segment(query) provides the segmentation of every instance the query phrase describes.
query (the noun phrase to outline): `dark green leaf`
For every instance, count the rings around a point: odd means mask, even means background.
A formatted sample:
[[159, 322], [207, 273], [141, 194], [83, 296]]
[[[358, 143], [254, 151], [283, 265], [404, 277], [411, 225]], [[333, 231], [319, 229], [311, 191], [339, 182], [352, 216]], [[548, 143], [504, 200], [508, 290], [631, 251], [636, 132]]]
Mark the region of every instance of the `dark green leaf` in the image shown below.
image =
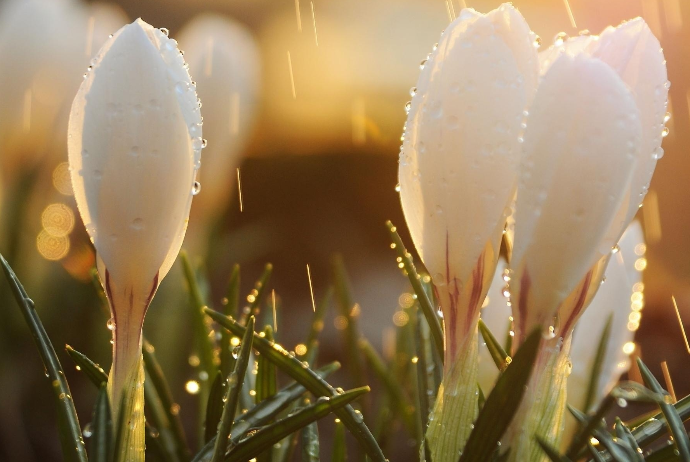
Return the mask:
[[570, 462], [570, 459], [567, 457], [562, 455], [546, 441], [539, 437], [540, 436], [535, 436], [538, 443], [541, 448], [552, 462]]
[[[298, 383], [293, 383], [279, 391], [271, 397], [265, 400], [237, 418], [233, 426], [234, 430], [229, 440], [230, 444], [235, 444], [252, 428], [263, 425], [275, 417], [292, 403], [305, 393], [306, 389]], [[209, 461], [212, 455], [215, 444], [215, 435], [214, 438], [206, 444], [198, 454], [194, 457], [193, 462], [202, 462]], [[339, 369], [339, 363], [335, 362], [321, 368], [315, 372], [319, 377], [324, 378]]]
[[225, 402], [216, 438], [214, 450], [212, 458], [212, 462], [221, 462], [224, 458], [227, 445], [227, 441], [232, 429], [237, 406], [239, 399], [239, 393], [242, 387], [247, 369], [252, 349], [254, 334], [254, 324], [255, 320], [254, 316], [250, 316], [247, 322], [245, 332], [242, 338], [240, 350], [234, 370], [230, 375], [225, 386], [227, 387], [223, 400]]
[[396, 381], [377, 352], [364, 337], [359, 339], [359, 348], [363, 353], [378, 380], [383, 384], [386, 391], [389, 395], [391, 405], [399, 412], [410, 434], [414, 434], [415, 430], [413, 418], [413, 408], [409, 400], [405, 395], [400, 383]]
[[626, 442], [632, 449], [635, 457], [634, 460], [637, 462], [644, 462], [644, 458], [642, 452], [634, 438], [629, 428], [622, 422], [620, 418], [616, 417], [615, 429], [618, 438]]
[[346, 327], [341, 331], [344, 335], [346, 352], [347, 352], [348, 364], [354, 383], [358, 385], [363, 385], [367, 382], [364, 373], [364, 364], [363, 359], [358, 350], [358, 341], [361, 336], [358, 326], [359, 307], [354, 301], [352, 296], [349, 279], [341, 255], [336, 255], [333, 259], [333, 271], [338, 312], [341, 317], [347, 320]]
[[262, 428], [256, 433], [242, 441], [229, 453], [225, 460], [231, 462], [245, 462], [290, 434], [323, 417], [342, 408], [355, 399], [370, 391], [368, 387], [360, 387], [329, 398], [324, 397], [317, 399], [316, 403], [302, 409], [294, 414]]
[[511, 359], [498, 341], [491, 332], [484, 322], [480, 319], [478, 324], [480, 332], [486, 344], [486, 346], [497, 368], [502, 372], [505, 370], [510, 363]]
[[[239, 316], [240, 278], [240, 266], [235, 263], [229, 280], [226, 299], [222, 302], [224, 306], [223, 310], [224, 314], [234, 316]], [[221, 331], [220, 351], [221, 371], [221, 377], [226, 378], [234, 368], [235, 360], [232, 354], [231, 338], [234, 336], [226, 330]]]
[[443, 333], [440, 322], [432, 305], [421, 283], [421, 279], [417, 272], [412, 260], [411, 254], [405, 248], [401, 239], [392, 223], [388, 220], [387, 225], [396, 251], [403, 264], [418, 301], [425, 317], [430, 328], [435, 347], [440, 358], [443, 360], [444, 352]]
[[[154, 436], [166, 462], [178, 462], [189, 459], [182, 459], [179, 457], [177, 445], [170, 421], [155, 387], [151, 383], [150, 375], [146, 372], [146, 378], [144, 384], [144, 389], [146, 413], [148, 417], [146, 423], [148, 436]], [[151, 433], [152, 428], [149, 426], [149, 422], [156, 428], [155, 432]]]
[[[308, 391], [317, 396], [333, 396], [338, 394], [335, 389], [297, 359], [290, 356], [286, 350], [276, 343], [272, 345], [255, 333], [254, 338], [254, 348], [272, 361], [283, 371], [305, 387]], [[376, 441], [358, 413], [350, 406], [336, 410], [336, 414], [360, 443], [369, 456], [376, 462], [385, 462], [386, 459]], [[205, 309], [206, 314], [223, 327], [231, 331], [236, 336], [244, 335], [245, 329], [234, 320], [210, 309]]]
[[[302, 462], [320, 462], [320, 450], [318, 426], [317, 422], [315, 421], [302, 428], [301, 432]], [[308, 405], [309, 401], [306, 397], [303, 402], [304, 405]]]
[[597, 449], [590, 443], [592, 442], [587, 442], [587, 446], [589, 449], [595, 462], [605, 462], [605, 460], [601, 455]]
[[103, 383], [107, 383], [108, 379], [107, 375], [101, 367], [93, 362], [81, 352], [73, 349], [70, 345], [66, 345], [65, 349], [70, 357], [76, 365], [78, 369], [82, 371], [93, 384], [100, 388]]
[[572, 407], [568, 406], [569, 411], [573, 414], [581, 425], [578, 431], [574, 437], [566, 453], [569, 458], [576, 459], [582, 448], [584, 448], [595, 429], [602, 424], [602, 420], [607, 411], [612, 407], [615, 401], [610, 394], [602, 400], [593, 416], [589, 418], [584, 414]]
[[678, 455], [677, 450], [670, 440], [667, 445], [655, 451], [650, 454], [645, 458], [645, 462], [676, 462], [680, 460]]
[[256, 282], [249, 299], [251, 300], [248, 312], [243, 318], [243, 325], [245, 324], [249, 316], [258, 316], [261, 304], [267, 292], [267, 285], [271, 277], [273, 268], [272, 264], [268, 263], [265, 267], [260, 279]]
[[157, 360], [155, 353], [155, 348], [149, 342], [144, 339], [142, 350], [145, 370], [148, 375], [150, 384], [154, 387], [159, 398], [168, 421], [175, 441], [176, 452], [181, 460], [189, 460], [191, 457], [191, 452], [188, 446], [180, 416], [178, 411], [179, 407], [174, 401], [171, 390], [160, 365]]
[[589, 376], [590, 377], [587, 390], [582, 408], [587, 413], [594, 403], [599, 385], [599, 381], [603, 367], [606, 353], [609, 341], [613, 316], [612, 312], [608, 317], [608, 318], [600, 338], [592, 369]]
[[489, 462], [498, 445], [500, 439], [512, 420], [519, 406], [532, 371], [542, 337], [541, 329], [535, 329], [528, 337], [519, 349], [508, 367], [499, 377], [474, 425], [460, 459], [463, 462]]
[[[665, 418], [661, 412], [646, 418], [645, 421], [633, 428], [632, 432], [640, 447], [645, 447], [666, 432]], [[690, 394], [677, 402], [674, 406], [683, 421], [690, 419]]]
[[335, 432], [334, 436], [331, 462], [345, 462], [347, 459], [347, 451], [345, 435], [345, 427], [339, 419], [336, 419], [335, 424]]
[[91, 424], [92, 434], [89, 446], [90, 458], [91, 462], [110, 462], [112, 459], [113, 448], [112, 435], [112, 418], [106, 383], [102, 384], [100, 388], [94, 412], [93, 420]]
[[209, 337], [209, 331], [206, 325], [202, 311], [206, 304], [199, 285], [195, 271], [185, 250], [181, 250], [179, 256], [183, 267], [185, 278], [187, 282], [194, 310], [193, 323], [194, 324], [195, 340], [199, 352], [200, 364], [201, 370], [205, 371], [210, 378], [215, 375], [215, 369], [213, 355], [213, 345]]
[[[683, 421], [675, 407], [669, 403], [659, 403], [659, 407], [666, 418], [667, 425], [674, 439], [675, 444], [679, 452], [680, 459], [685, 462], [690, 462], [690, 441], [683, 425]], [[665, 394], [667, 393], [642, 361], [638, 357], [637, 363], [646, 386], [656, 393]]]
[[[256, 390], [255, 400], [256, 404], [275, 394], [277, 390], [277, 371], [275, 365], [260, 355], [257, 360], [258, 368], [256, 378]], [[264, 338], [270, 342], [274, 342], [273, 331], [270, 326], [265, 326], [264, 331]]]
[[81, 430], [69, 387], [56, 353], [35, 309], [34, 303], [29, 297], [15, 274], [3, 256], [0, 254], [0, 263], [24, 318], [33, 336], [50, 382], [57, 407], [58, 425], [63, 457], [64, 461], [73, 461], [86, 462], [87, 456], [82, 437]]
[[214, 380], [210, 390], [206, 413], [205, 435], [206, 443], [208, 443], [215, 435], [221, 418], [223, 407], [223, 399], [225, 392], [223, 384], [225, 380], [220, 370]]

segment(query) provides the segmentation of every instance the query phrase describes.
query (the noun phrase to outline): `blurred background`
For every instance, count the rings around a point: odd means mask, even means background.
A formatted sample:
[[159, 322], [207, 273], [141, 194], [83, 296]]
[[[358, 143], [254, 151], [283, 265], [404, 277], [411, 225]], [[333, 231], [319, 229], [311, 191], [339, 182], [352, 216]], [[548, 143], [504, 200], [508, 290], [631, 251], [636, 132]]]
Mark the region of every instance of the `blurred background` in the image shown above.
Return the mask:
[[[208, 276], [208, 304], [220, 308], [232, 266], [240, 263], [242, 293], [249, 294], [267, 261], [275, 266], [270, 285], [278, 300], [278, 340], [291, 350], [306, 334], [312, 306], [306, 264], [310, 266], [315, 298], [322, 298], [332, 280], [332, 256], [343, 254], [364, 334], [385, 355], [384, 337], [389, 336], [408, 283], [397, 267], [384, 222], [391, 219], [411, 248], [396, 191], [398, 154], [406, 101], [419, 73], [419, 66], [450, 20], [466, 5], [485, 13], [501, 4], [496, 0], [141, 0], [94, 2], [71, 0], [4, 0], [0, 2], [0, 187], [1, 198], [0, 248], [25, 285], [65, 366], [82, 424], [89, 422], [96, 391], [72, 366], [62, 347], [68, 343], [109, 369], [110, 335], [90, 273], [95, 258], [71, 194], [66, 152], [66, 126], [70, 104], [91, 59], [109, 35], [138, 16], [179, 40], [203, 103], [205, 148], [200, 172], [201, 192], [195, 199], [184, 248]], [[644, 271], [644, 315], [628, 325], [637, 332], [635, 350], [658, 374], [660, 361], [667, 360], [679, 396], [690, 392], [688, 356], [670, 296], [675, 295], [683, 318], [690, 323], [689, 157], [685, 154], [690, 142], [690, 4], [681, 0], [570, 0], [570, 15], [564, 0], [517, 0], [513, 2], [547, 46], [558, 32], [575, 35], [585, 28], [596, 34], [608, 25], [642, 15], [661, 42], [669, 65], [671, 119], [665, 149], [640, 216], [648, 241], [635, 265]], [[59, 460], [60, 455], [52, 398], [32, 338], [2, 279], [0, 326], [0, 460], [25, 461]], [[195, 396], [185, 391], [185, 383], [196, 380], [190, 327], [191, 310], [180, 264], [176, 264], [162, 285], [147, 316], [144, 333], [155, 346], [191, 435], [196, 414]], [[328, 314], [319, 361], [341, 360], [345, 367], [332, 381], [348, 388], [348, 364], [334, 309]], [[415, 460], [414, 450], [403, 444], [390, 449], [391, 460]]]

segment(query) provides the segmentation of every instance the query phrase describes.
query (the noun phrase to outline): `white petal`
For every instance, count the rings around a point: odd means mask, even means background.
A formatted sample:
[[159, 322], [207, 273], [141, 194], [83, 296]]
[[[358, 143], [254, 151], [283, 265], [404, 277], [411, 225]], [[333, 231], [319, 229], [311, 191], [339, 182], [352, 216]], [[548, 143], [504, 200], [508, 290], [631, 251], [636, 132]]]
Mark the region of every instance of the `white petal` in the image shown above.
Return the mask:
[[[634, 100], [620, 78], [603, 62], [582, 54], [572, 57], [563, 53], [544, 76], [531, 109], [523, 149], [523, 155], [516, 207], [515, 240], [511, 265], [516, 273], [511, 283], [514, 315], [522, 336], [536, 325], [548, 323], [562, 301], [568, 296], [598, 258], [597, 250], [628, 187], [639, 149], [640, 122]], [[529, 287], [528, 293], [521, 293], [521, 286]]]
[[660, 44], [642, 18], [636, 18], [615, 28], [609, 27], [601, 35], [599, 40], [591, 44], [589, 53], [605, 62], [615, 70], [630, 89], [639, 111], [642, 130], [642, 139], [638, 163], [632, 179], [629, 194], [609, 232], [607, 246], [609, 247], [616, 242], [629, 222], [633, 218], [647, 191], [658, 159], [661, 153], [662, 132], [664, 127], [668, 94], [666, 62]]
[[190, 88], [190, 79], [176, 45], [160, 31], [138, 20], [120, 29], [103, 47], [96, 58], [93, 69], [83, 83], [74, 101], [70, 117], [68, 146], [73, 186], [80, 213], [98, 253], [110, 276], [120, 290], [130, 290], [140, 302], [150, 295], [152, 281], [163, 279], [178, 252], [186, 227], [195, 175], [195, 164], [200, 152], [200, 134], [192, 139], [189, 127], [201, 121], [194, 90]]
[[199, 96], [204, 103], [204, 133], [210, 144], [204, 151], [203, 167], [199, 172], [199, 180], [203, 186], [202, 193], [195, 198], [191, 216], [202, 218], [193, 222], [206, 227], [209, 219], [213, 219], [227, 204], [236, 185], [235, 168], [239, 166], [241, 156], [252, 133], [259, 101], [260, 69], [260, 57], [258, 48], [250, 31], [236, 21], [213, 14], [202, 14], [187, 24], [177, 37], [197, 84]]
[[592, 42], [596, 41], [599, 37], [590, 35], [583, 35], [581, 36], [571, 37], [559, 45], [553, 44], [548, 48], [540, 52], [539, 51], [540, 74], [544, 75], [556, 60], [560, 54], [565, 53], [574, 56], [580, 53], [585, 52]]
[[[466, 282], [488, 242], [497, 252], [507, 208], [514, 192], [519, 151], [517, 140], [525, 109], [535, 91], [537, 75], [537, 59], [525, 21], [511, 6], [504, 6], [484, 16], [473, 13], [464, 13], [445, 31], [438, 46], [421, 73], [406, 125], [399, 174], [403, 210], [417, 250], [437, 283], [456, 278]], [[488, 268], [489, 278], [493, 268]]]

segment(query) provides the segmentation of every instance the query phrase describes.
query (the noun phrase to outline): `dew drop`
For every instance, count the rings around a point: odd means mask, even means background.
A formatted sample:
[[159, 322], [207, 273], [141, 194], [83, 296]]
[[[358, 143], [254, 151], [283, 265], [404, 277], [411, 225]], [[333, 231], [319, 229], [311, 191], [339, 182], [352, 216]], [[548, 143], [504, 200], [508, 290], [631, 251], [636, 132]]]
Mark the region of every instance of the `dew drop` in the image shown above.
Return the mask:
[[661, 133], [661, 137], [664, 138], [668, 136], [670, 132], [669, 128], [668, 127], [664, 127]]
[[568, 40], [569, 36], [564, 32], [559, 32], [554, 38], [554, 46], [558, 47], [562, 46], [565, 41]]
[[653, 159], [657, 160], [661, 159], [664, 155], [664, 149], [660, 146], [656, 148], [653, 153], [652, 156]]
[[199, 194], [199, 193], [201, 189], [201, 185], [199, 181], [195, 181], [192, 188], [192, 195], [196, 196], [195, 195]]
[[135, 230], [139, 230], [143, 229], [144, 225], [144, 222], [142, 218], [135, 218], [132, 222], [130, 226], [131, 228]]
[[409, 92], [411, 97], [414, 97], [416, 95], [417, 91], [417, 87], [412, 87]]
[[166, 37], [169, 36], [169, 30], [166, 28], [160, 28], [160, 30]]
[[110, 331], [114, 331], [116, 327], [114, 319], [112, 317], [107, 321], [106, 326]]

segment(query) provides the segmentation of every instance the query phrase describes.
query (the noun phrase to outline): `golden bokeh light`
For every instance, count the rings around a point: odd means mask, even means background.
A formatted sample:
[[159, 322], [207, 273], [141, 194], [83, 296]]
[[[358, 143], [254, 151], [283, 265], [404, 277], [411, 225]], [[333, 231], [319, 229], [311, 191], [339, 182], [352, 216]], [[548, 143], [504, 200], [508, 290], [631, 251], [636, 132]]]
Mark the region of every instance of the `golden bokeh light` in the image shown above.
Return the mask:
[[72, 186], [69, 171], [69, 166], [68, 162], [61, 162], [53, 171], [52, 178], [52, 182], [55, 189], [61, 194], [67, 196], [72, 196], [73, 194]]
[[41, 218], [41, 222], [44, 230], [49, 234], [56, 237], [65, 237], [73, 230], [75, 223], [75, 217], [73, 212], [67, 205], [59, 203], [55, 203], [47, 206], [42, 213]]
[[69, 237], [63, 236], [54, 236], [44, 229], [39, 234], [36, 240], [37, 249], [44, 258], [51, 261], [57, 261], [62, 259], [69, 253], [70, 245]]

